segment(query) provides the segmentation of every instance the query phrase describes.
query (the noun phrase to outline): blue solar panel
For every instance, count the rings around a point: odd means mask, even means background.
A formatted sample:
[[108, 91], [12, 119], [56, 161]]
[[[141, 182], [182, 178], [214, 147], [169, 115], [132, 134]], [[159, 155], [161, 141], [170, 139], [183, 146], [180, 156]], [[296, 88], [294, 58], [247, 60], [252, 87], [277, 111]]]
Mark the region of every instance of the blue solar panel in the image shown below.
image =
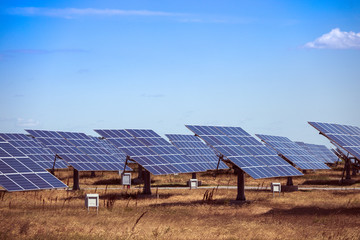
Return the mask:
[[259, 161], [263, 163], [267, 166], [273, 171], [286, 176], [294, 175], [292, 176], [303, 175], [287, 162], [277, 155], [276, 151], [266, 146], [261, 143], [240, 127], [217, 127], [220, 131], [227, 135], [231, 139], [236, 142], [249, 153], [253, 155]]
[[36, 190], [43, 189], [62, 188], [66, 188], [67, 186], [35, 162], [30, 159], [26, 156], [20, 151], [4, 140], [4, 138], [0, 136], [0, 145], [2, 150], [8, 155], [0, 157], [0, 185], [8, 191], [19, 191]]
[[[83, 152], [88, 156], [106, 169], [109, 170], [123, 170], [125, 165], [126, 156], [127, 155], [123, 154], [119, 157], [111, 153], [103, 146], [90, 137], [83, 133], [65, 132], [57, 132], [69, 141], [73, 145]], [[130, 167], [126, 167], [126, 170], [131, 171]]]
[[267, 135], [255, 134], [269, 146], [276, 150], [279, 154], [283, 156], [290, 161], [296, 166], [301, 169], [307, 170], [312, 169], [310, 170], [323, 169], [330, 169], [324, 162], [316, 158], [310, 153], [296, 143], [285, 137]]
[[360, 161], [360, 128], [356, 126], [344, 125], [328, 123], [313, 122], [309, 122], [309, 124], [319, 131], [332, 142], [339, 146], [346, 151], [355, 157]]
[[174, 160], [170, 158], [165, 158], [161, 156], [153, 150], [148, 147], [148, 146], [125, 130], [95, 130], [98, 134], [105, 138], [111, 143], [123, 152], [127, 154], [130, 158], [143, 167], [148, 171], [155, 175], [160, 175], [191, 172], [193, 170], [184, 168]]
[[[32, 160], [45, 169], [49, 169], [53, 168], [54, 160], [56, 155], [53, 153], [42, 144], [36, 140], [24, 134], [12, 134], [0, 133], [0, 136], [7, 141], [13, 146], [20, 150], [20, 151], [28, 156]], [[67, 168], [67, 164], [61, 159], [56, 160], [55, 168]]]
[[252, 154], [248, 152], [235, 141], [228, 136], [217, 127], [213, 126], [200, 126], [186, 125], [190, 130], [200, 137], [211, 146], [235, 165], [240, 168], [248, 174], [255, 179], [276, 177], [285, 176], [297, 176], [302, 174], [292, 167], [290, 168], [281, 166], [274, 168], [267, 165], [259, 159]]
[[172, 164], [176, 168], [185, 173], [188, 172], [203, 172], [207, 170], [208, 166], [202, 162], [197, 162], [193, 159], [188, 157], [178, 149], [160, 136], [152, 130], [134, 129], [126, 129], [127, 133], [128, 132], [138, 139], [152, 150]]
[[58, 155], [70, 165], [79, 171], [113, 171], [122, 170], [124, 167], [124, 159], [115, 159], [106, 149], [99, 145], [89, 137], [84, 134], [80, 133], [34, 130], [25, 130], [28, 132], [34, 137], [50, 149], [54, 153]]
[[107, 149], [110, 153], [118, 158], [122, 159], [126, 159], [126, 154], [120, 150], [112, 144], [107, 140], [106, 139], [92, 136], [90, 136], [92, 139], [102, 146]]
[[174, 146], [175, 146], [180, 150], [187, 156], [193, 159], [194, 162], [200, 163], [206, 166], [208, 170], [221, 169], [228, 169], [227, 165], [221, 161], [219, 162], [219, 158], [216, 154], [210, 147], [205, 144], [197, 137], [192, 135], [172, 134], [166, 134], [166, 135]]
[[305, 149], [319, 159], [325, 163], [334, 163], [338, 160], [335, 154], [329, 149], [324, 145], [312, 144], [301, 142], [294, 142], [296, 143]]

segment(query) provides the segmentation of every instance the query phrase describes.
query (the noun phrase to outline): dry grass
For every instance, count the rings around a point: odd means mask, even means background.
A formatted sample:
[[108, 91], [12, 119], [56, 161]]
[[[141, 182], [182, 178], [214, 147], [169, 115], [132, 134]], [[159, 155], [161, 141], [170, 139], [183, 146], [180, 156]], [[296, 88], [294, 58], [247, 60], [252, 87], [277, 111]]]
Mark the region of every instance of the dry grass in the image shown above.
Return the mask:
[[[81, 181], [81, 187], [97, 187], [96, 191], [101, 196], [99, 214], [93, 209], [88, 213], [84, 205], [84, 198], [86, 193], [94, 193], [95, 190], [70, 191], [56, 190], [29, 192], [6, 193], [0, 197], [0, 239], [163, 239], [360, 239], [360, 191], [301, 191], [289, 193], [283, 193], [275, 197], [268, 191], [246, 191], [247, 198], [250, 202], [240, 205], [231, 204], [236, 195], [236, 189], [215, 189], [211, 201], [203, 201], [204, 194], [207, 189], [187, 190], [189, 189], [158, 190], [159, 198], [154, 197], [146, 198], [140, 194], [138, 189], [115, 189], [118, 176], [114, 173], [105, 173], [91, 179], [89, 174], [83, 174]], [[235, 176], [228, 174], [222, 174], [215, 179], [210, 175], [197, 176], [207, 185], [236, 185]], [[341, 172], [328, 171], [294, 179], [296, 184], [314, 180], [330, 180], [339, 179]], [[189, 179], [189, 175], [154, 177], [155, 185], [184, 185], [184, 180]], [[247, 185], [257, 186], [262, 184], [268, 186], [269, 182], [278, 181], [274, 179], [255, 181], [247, 178]], [[71, 173], [63, 171], [57, 173], [66, 184]], [[282, 184], [287, 180], [281, 180]]]

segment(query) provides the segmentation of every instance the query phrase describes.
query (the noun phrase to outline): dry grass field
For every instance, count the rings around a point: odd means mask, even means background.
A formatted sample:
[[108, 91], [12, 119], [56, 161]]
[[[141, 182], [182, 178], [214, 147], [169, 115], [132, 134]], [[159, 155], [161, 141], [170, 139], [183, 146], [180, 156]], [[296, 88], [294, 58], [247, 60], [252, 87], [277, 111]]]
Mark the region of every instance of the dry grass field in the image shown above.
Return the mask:
[[[224, 173], [215, 178], [210, 174], [197, 174], [204, 185], [214, 186], [214, 188], [193, 190], [185, 189], [152, 189], [154, 197], [145, 197], [140, 194], [141, 190], [134, 186], [129, 190], [120, 188], [119, 177], [116, 173], [97, 173], [96, 178], [90, 178], [90, 174], [82, 172], [80, 183], [83, 190], [79, 191], [54, 190], [10, 193], [2, 192], [0, 196], [0, 239], [360, 239], [360, 190], [333, 191], [313, 190], [282, 193], [274, 197], [270, 191], [246, 190], [247, 203], [241, 205], [231, 203], [236, 196], [236, 189], [217, 189], [216, 185], [231, 186], [237, 185], [235, 175]], [[294, 178], [294, 184], [301, 186], [338, 187], [342, 171], [336, 170], [308, 174], [304, 177]], [[153, 186], [184, 186], [190, 175], [154, 177]], [[84, 205], [85, 193], [100, 193], [100, 206], [98, 215], [93, 208], [88, 212]], [[267, 186], [273, 181], [285, 183], [286, 179], [253, 180], [247, 176], [245, 186]], [[71, 187], [71, 171], [59, 171], [55, 174]], [[360, 187], [360, 177], [356, 175], [354, 183], [346, 187]], [[206, 191], [213, 191], [213, 197], [209, 200], [202, 200]]]

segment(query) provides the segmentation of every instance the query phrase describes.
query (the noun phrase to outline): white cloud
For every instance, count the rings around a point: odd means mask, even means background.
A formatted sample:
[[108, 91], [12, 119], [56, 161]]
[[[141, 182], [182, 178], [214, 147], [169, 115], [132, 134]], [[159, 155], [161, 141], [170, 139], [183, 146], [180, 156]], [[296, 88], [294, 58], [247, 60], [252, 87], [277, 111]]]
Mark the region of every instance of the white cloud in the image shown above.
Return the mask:
[[54, 17], [71, 18], [81, 16], [141, 16], [177, 16], [182, 14], [166, 12], [159, 11], [139, 10], [132, 10], [110, 9], [106, 9], [84, 8], [48, 8], [26, 7], [20, 7], [8, 9], [8, 13], [15, 15], [36, 16], [47, 16]]
[[39, 121], [32, 119], [28, 119], [18, 118], [17, 121], [17, 126], [24, 127], [34, 127], [39, 125], [40, 123]]
[[330, 31], [330, 32], [323, 35], [315, 40], [316, 41], [306, 43], [304, 46], [306, 48], [330, 49], [360, 49], [360, 33], [348, 32], [342, 32], [339, 28], [335, 28]]

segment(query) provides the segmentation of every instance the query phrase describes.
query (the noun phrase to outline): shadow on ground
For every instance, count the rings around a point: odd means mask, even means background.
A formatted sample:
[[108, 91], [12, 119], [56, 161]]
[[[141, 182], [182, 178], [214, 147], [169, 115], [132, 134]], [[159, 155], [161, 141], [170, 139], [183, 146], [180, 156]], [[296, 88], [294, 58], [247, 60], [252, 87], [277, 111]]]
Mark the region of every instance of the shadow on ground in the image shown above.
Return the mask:
[[263, 216], [273, 216], [278, 215], [285, 216], [283, 215], [300, 216], [307, 216], [305, 215], [314, 216], [312, 215], [321, 216], [325, 216], [342, 214], [349, 215], [359, 215], [360, 213], [360, 209], [359, 207], [353, 208], [342, 207], [338, 208], [333, 208], [329, 209], [316, 207], [294, 207], [296, 208], [287, 209], [283, 209], [275, 208], [262, 215]]
[[360, 180], [356, 180], [348, 181], [341, 182], [341, 180], [306, 180], [300, 185], [324, 185], [341, 186], [349, 186], [358, 183], [360, 183]]

